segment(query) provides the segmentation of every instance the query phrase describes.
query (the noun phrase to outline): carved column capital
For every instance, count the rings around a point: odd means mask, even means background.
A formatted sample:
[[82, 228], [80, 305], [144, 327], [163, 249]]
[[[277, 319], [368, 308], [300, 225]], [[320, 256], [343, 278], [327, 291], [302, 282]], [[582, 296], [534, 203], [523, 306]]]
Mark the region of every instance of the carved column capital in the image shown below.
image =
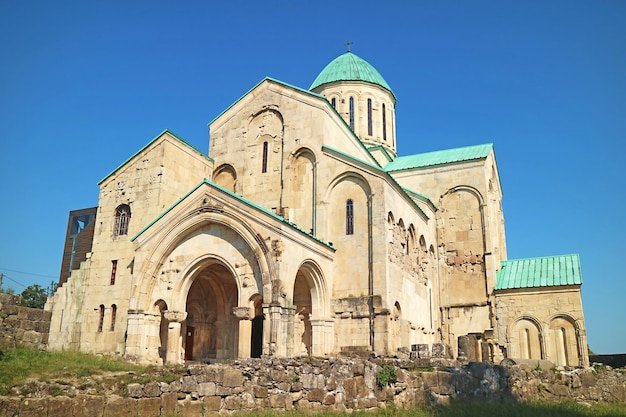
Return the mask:
[[187, 315], [187, 312], [176, 311], [172, 311], [168, 310], [163, 313], [163, 315], [168, 321], [173, 322], [182, 322], [186, 319]]
[[252, 319], [252, 315], [251, 310], [249, 307], [233, 307], [232, 311], [236, 318], [240, 319], [241, 320], [250, 320]]

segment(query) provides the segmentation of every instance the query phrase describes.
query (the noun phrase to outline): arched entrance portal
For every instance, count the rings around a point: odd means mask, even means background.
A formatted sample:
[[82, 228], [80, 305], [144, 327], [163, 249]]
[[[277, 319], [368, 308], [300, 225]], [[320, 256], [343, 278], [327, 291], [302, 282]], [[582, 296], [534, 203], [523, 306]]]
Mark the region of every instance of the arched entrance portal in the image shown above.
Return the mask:
[[187, 296], [186, 306], [187, 316], [182, 334], [185, 360], [209, 362], [237, 357], [239, 326], [238, 320], [233, 314], [233, 308], [237, 306], [238, 294], [237, 284], [233, 275], [225, 266], [219, 263], [214, 263], [204, 267], [195, 278]]

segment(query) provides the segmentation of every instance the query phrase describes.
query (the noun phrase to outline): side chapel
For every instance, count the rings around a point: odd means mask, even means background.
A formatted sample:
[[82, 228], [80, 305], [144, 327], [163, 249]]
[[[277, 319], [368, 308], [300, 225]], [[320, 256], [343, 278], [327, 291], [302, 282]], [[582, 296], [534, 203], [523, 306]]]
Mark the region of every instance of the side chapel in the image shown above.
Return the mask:
[[492, 143], [398, 157], [396, 143], [395, 93], [374, 66], [349, 51], [330, 62], [306, 90], [267, 77], [211, 121], [208, 155], [166, 129], [101, 181], [97, 207], [70, 212], [59, 287], [45, 306], [52, 313], [49, 350], [73, 349], [92, 353], [117, 354], [140, 363], [171, 364], [192, 361], [208, 362], [265, 355], [279, 357], [366, 354], [394, 355], [419, 350], [418, 355], [440, 354], [442, 345], [449, 355], [470, 360], [498, 362], [505, 358], [546, 359], [563, 366], [587, 366], [588, 354], [580, 291], [582, 282], [578, 255], [571, 255], [507, 261], [501, 184]]

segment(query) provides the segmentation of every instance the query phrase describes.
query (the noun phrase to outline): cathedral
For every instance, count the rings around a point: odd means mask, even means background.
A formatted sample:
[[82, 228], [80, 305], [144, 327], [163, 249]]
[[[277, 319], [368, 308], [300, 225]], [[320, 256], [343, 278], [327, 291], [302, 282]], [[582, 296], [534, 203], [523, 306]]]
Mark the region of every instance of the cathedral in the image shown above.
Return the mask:
[[396, 142], [395, 93], [379, 72], [368, 62], [348, 50], [328, 64], [306, 90], [266, 77], [212, 120], [207, 154], [166, 129], [99, 182], [98, 206], [70, 212], [59, 286], [46, 305], [52, 316], [48, 348], [115, 355], [140, 363], [177, 364], [187, 361], [211, 362], [250, 357], [271, 357], [377, 355], [443, 356], [498, 363], [504, 359], [548, 360], [559, 366], [588, 366], [588, 353], [580, 290], [582, 282], [578, 255], [507, 260], [501, 184], [492, 143], [399, 157]]

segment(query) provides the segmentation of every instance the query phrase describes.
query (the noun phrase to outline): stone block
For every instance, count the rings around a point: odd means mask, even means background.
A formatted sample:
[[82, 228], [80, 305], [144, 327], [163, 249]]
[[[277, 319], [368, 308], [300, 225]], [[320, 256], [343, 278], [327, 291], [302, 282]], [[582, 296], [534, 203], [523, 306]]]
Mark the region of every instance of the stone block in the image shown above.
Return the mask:
[[614, 385], [609, 387], [608, 386], [608, 391], [606, 400], [610, 402], [625, 403], [626, 401], [626, 385]]
[[420, 390], [415, 390], [414, 395], [414, 405], [417, 406], [424, 406], [428, 404], [429, 400], [428, 394], [426, 391]]
[[449, 345], [442, 343], [434, 343], [432, 346], [432, 357], [435, 358], [439, 358], [452, 359], [452, 350]]
[[271, 380], [275, 382], [288, 382], [290, 379], [288, 373], [281, 369], [270, 369], [269, 373], [270, 375]]
[[224, 408], [228, 410], [238, 410], [242, 408], [242, 400], [240, 397], [236, 396], [229, 396], [224, 399]]
[[597, 381], [596, 377], [592, 371], [588, 370], [587, 370], [580, 373], [579, 376], [583, 387], [590, 387], [595, 386]]
[[236, 369], [225, 369], [223, 376], [223, 386], [228, 387], [239, 387], [243, 385], [244, 379], [243, 375], [241, 371]]
[[22, 417], [34, 417], [47, 416], [48, 402], [47, 398], [26, 398], [21, 401], [19, 416]]
[[204, 371], [205, 375], [209, 378], [207, 382], [213, 382], [217, 384], [222, 383], [223, 379], [223, 374], [224, 370], [220, 367], [212, 366], [210, 366], [204, 369]]
[[301, 381], [303, 389], [308, 389], [323, 388], [325, 385], [324, 376], [321, 374], [316, 375], [314, 374], [302, 374], [300, 383]]
[[202, 399], [202, 403], [204, 404], [204, 409], [207, 411], [212, 412], [216, 412], [220, 410], [221, 408], [222, 402], [222, 398], [218, 396], [207, 396]]
[[161, 406], [161, 414], [174, 414], [176, 411], [178, 398], [178, 394], [175, 392], [170, 392], [168, 393], [163, 393], [160, 398]]
[[216, 384], [212, 382], [204, 382], [198, 384], [198, 388], [197, 389], [198, 395], [203, 396], [214, 396], [216, 393]]
[[365, 409], [376, 408], [378, 404], [377, 398], [373, 397], [368, 397], [366, 398], [359, 398], [356, 403], [355, 408], [358, 409]]
[[160, 386], [158, 382], [150, 382], [146, 384], [145, 384], [143, 388], [143, 397], [151, 398], [156, 397], [158, 397], [161, 393], [161, 391]]
[[[48, 401], [48, 417], [57, 416], [73, 416], [73, 408], [74, 400], [66, 396], [59, 396], [57, 397], [50, 397]], [[0, 410], [3, 408], [0, 402]], [[0, 412], [0, 416], [2, 415]]]
[[79, 394], [75, 397], [74, 410], [74, 417], [100, 417], [104, 415], [105, 398], [98, 396], [94, 396]]
[[336, 399], [334, 394], [330, 393], [326, 393], [322, 401], [322, 404], [326, 406], [334, 405], [336, 403]]
[[132, 383], [127, 385], [126, 391], [127, 391], [129, 397], [134, 398], [139, 398], [143, 396], [143, 385], [136, 383]]
[[22, 341], [23, 343], [27, 343], [38, 344], [42, 342], [42, 334], [34, 331], [32, 330], [27, 330], [29, 331], [25, 331], [22, 337]]
[[189, 399], [187, 399], [178, 402], [176, 410], [177, 413], [184, 417], [195, 417], [202, 416], [202, 402], [198, 401], [194, 401]]
[[368, 396], [372, 393], [370, 389], [367, 385], [364, 376], [358, 376], [354, 378], [356, 386], [357, 396], [359, 398], [363, 398]]
[[311, 408], [310, 403], [308, 400], [304, 399], [300, 399], [296, 404], [296, 409], [297, 409], [302, 412], [307, 413], [312, 411]]
[[298, 391], [300, 392], [293, 392], [289, 393], [289, 401], [292, 403], [294, 403], [298, 401], [303, 398], [304, 398], [304, 394], [303, 391]]
[[357, 396], [357, 393], [356, 382], [353, 377], [348, 379], [345, 379], [343, 382], [344, 393], [345, 397], [348, 402], [352, 402]]
[[194, 376], [185, 376], [182, 378], [182, 382], [180, 390], [186, 393], [190, 393], [198, 390], [198, 384]]
[[256, 398], [266, 398], [268, 395], [268, 391], [267, 387], [258, 386], [254, 386], [253, 389], [253, 393]]
[[569, 395], [569, 391], [568, 387], [559, 383], [556, 383], [552, 384], [547, 384], [546, 386], [546, 390], [551, 394], [555, 396], [562, 397], [568, 397]]
[[119, 396], [114, 395], [108, 397], [104, 409], [104, 417], [131, 417], [137, 416], [137, 410], [138, 408], [136, 399], [119, 397]]
[[0, 417], [14, 417], [19, 415], [21, 400], [20, 398], [12, 397], [0, 397]]
[[256, 404], [255, 401], [255, 397], [249, 392], [245, 392], [241, 394], [241, 408], [244, 409], [251, 409], [255, 408]]
[[284, 394], [271, 394], [269, 398], [270, 406], [273, 408], [285, 408], [287, 405], [288, 395]]
[[144, 417], [159, 416], [161, 412], [161, 398], [142, 398], [137, 400], [137, 404], [138, 414], [139, 417]]
[[231, 395], [234, 393], [234, 388], [226, 387], [221, 386], [223, 385], [217, 385], [216, 383], [216, 391], [215, 395], [221, 396], [223, 397]]
[[311, 402], [322, 402], [325, 396], [326, 392], [325, 390], [320, 388], [316, 388], [309, 391], [307, 395], [307, 400]]

